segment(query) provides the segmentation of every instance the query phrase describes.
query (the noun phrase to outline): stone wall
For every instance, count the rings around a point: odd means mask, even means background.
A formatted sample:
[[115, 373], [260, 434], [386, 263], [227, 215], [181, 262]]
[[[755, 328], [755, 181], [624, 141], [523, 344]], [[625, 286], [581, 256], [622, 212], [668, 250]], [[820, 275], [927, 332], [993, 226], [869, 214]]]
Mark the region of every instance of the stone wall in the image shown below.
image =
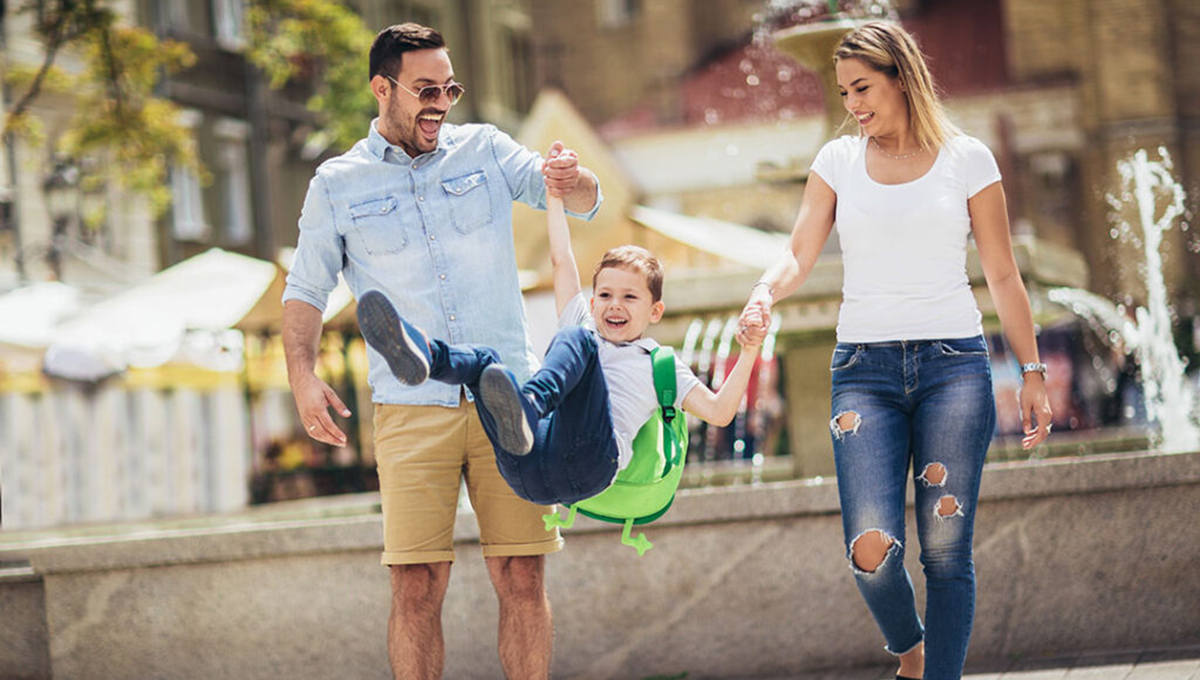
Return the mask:
[[[0, 676], [25, 678], [389, 678], [384, 634], [389, 604], [388, 572], [378, 565], [380, 525], [374, 514], [288, 520], [259, 514], [171, 530], [142, 527], [93, 535], [7, 534], [0, 538], [0, 562], [27, 559], [32, 567], [23, 577], [0, 578]], [[555, 678], [631, 678], [688, 672], [690, 678], [768, 677], [824, 668], [887, 663], [881, 641], [858, 595], [844, 557], [835, 484], [802, 480], [751, 487], [700, 490], [684, 493], [664, 520], [645, 529], [657, 546], [641, 559], [620, 544], [611, 526], [585, 522], [567, 533], [568, 549], [549, 559], [548, 578], [556, 625]], [[1184, 519], [1200, 515], [1200, 453], [1172, 455], [1127, 455], [988, 466], [977, 526], [978, 609], [970, 659], [976, 665], [1012, 657], [1200, 643], [1200, 524]], [[444, 612], [448, 678], [500, 678], [495, 639], [496, 602], [482, 562], [472, 516], [464, 512], [457, 527], [458, 555]], [[907, 562], [923, 599], [914, 538]]]

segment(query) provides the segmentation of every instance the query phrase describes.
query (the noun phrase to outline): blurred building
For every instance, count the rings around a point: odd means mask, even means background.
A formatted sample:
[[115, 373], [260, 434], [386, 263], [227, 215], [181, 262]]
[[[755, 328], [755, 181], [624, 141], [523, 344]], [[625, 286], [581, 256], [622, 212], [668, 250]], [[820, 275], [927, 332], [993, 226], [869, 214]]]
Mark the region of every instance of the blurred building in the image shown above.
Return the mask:
[[[164, 77], [158, 93], [180, 106], [212, 181], [207, 183], [184, 167], [171, 168], [172, 202], [165, 214], [154, 216], [143, 197], [109, 188], [83, 192], [81, 178], [95, 160], [57, 158], [53, 146], [74, 111], [73, 97], [44, 90], [31, 110], [46, 132], [39, 144], [15, 137], [0, 156], [0, 309], [9, 310], [0, 327], [0, 462], [4, 527], [17, 528], [228, 511], [250, 502], [362, 489], [373, 479], [368, 404], [361, 342], [353, 328], [353, 301], [340, 289], [331, 302], [320, 372], [341, 393], [357, 414], [347, 425], [351, 446], [336, 450], [313, 445], [297, 422], [286, 380], [278, 334], [283, 273], [274, 265], [297, 240], [296, 222], [310, 178], [320, 161], [342, 151], [312, 142], [317, 121], [305, 106], [313, 85], [303, 81], [272, 90], [245, 56], [245, 0], [116, 0], [110, 4], [127, 22], [151, 29], [158, 37], [187, 43], [198, 58], [192, 68]], [[410, 20], [442, 29], [451, 48], [458, 76], [471, 93], [451, 115], [456, 122], [484, 120], [513, 130], [532, 102], [528, 39], [531, 23], [525, 2], [486, 0], [362, 0], [350, 3], [371, 30]], [[177, 282], [172, 264], [194, 269], [201, 263], [229, 263], [239, 271], [262, 272], [233, 289], [254, 303], [228, 319], [231, 334], [188, 319], [196, 310], [150, 305], [134, 320], [100, 313], [164, 284], [156, 271]], [[40, 64], [44, 54], [22, 3], [0, 3], [1, 69]], [[114, 333], [129, 330], [121, 349], [75, 346], [61, 334], [85, 317]], [[123, 357], [151, 327], [164, 348], [162, 360], [134, 366]], [[228, 298], [239, 276], [227, 269], [211, 287], [192, 281], [190, 291]], [[85, 230], [82, 215], [96, 201], [108, 208], [103, 224]], [[80, 68], [76, 54], [64, 49], [56, 63], [68, 71]], [[367, 47], [361, 55], [363, 88], [367, 87]], [[17, 329], [18, 319], [37, 319], [29, 328]], [[49, 364], [69, 366], [67, 380]], [[5, 87], [3, 106], [18, 93]]]
[[[1137, 253], [1113, 247], [1106, 193], [1120, 189], [1115, 164], [1136, 149], [1165, 147], [1174, 159], [1176, 176], [1191, 190], [1191, 209], [1200, 205], [1200, 126], [1200, 40], [1200, 4], [1187, 1], [1067, 0], [1051, 3], [1034, 0], [897, 0], [891, 3], [922, 45], [954, 119], [993, 149], [1004, 173], [1014, 231], [1080, 251], [1093, 266], [1091, 288], [1104, 294], [1129, 293], [1136, 299], [1141, 286], [1136, 267], [1123, 264]], [[758, 23], [766, 0], [583, 0], [573, 3], [533, 0], [534, 48], [539, 85], [560, 88], [612, 145], [634, 179], [641, 202], [767, 229], [788, 230], [799, 204], [804, 175], [825, 134], [804, 123], [824, 105], [813, 75], [773, 50]], [[1170, 257], [1168, 282], [1180, 300], [1194, 299], [1200, 272], [1194, 258]], [[1193, 236], [1174, 232], [1170, 248], [1180, 255], [1192, 252]], [[856, 134], [852, 120], [840, 134]]]
[[[213, 180], [206, 184], [185, 168], [171, 169], [172, 206], [156, 220], [139, 197], [107, 190], [95, 195], [69, 197], [78, 204], [68, 216], [72, 223], [56, 229], [44, 197], [46, 187], [67, 180], [74, 188], [89, 159], [75, 159], [64, 180], [51, 148], [74, 109], [71, 97], [45, 91], [32, 111], [45, 125], [45, 140], [38, 149], [15, 139], [0, 164], [0, 291], [13, 288], [22, 279], [33, 282], [51, 278], [108, 292], [214, 246], [272, 261], [296, 240], [296, 221], [310, 177], [321, 160], [342, 150], [310, 143], [316, 120], [305, 106], [312, 84], [298, 81], [281, 90], [270, 89], [245, 56], [244, 0], [122, 0], [111, 4], [127, 21], [151, 29], [159, 38], [186, 42], [197, 56], [195, 67], [164, 77], [160, 93], [184, 109], [184, 123], [193, 130], [202, 160]], [[451, 48], [458, 78], [468, 84], [470, 94], [452, 114], [452, 121], [489, 121], [512, 131], [533, 100], [528, 3], [520, 0], [359, 0], [349, 3], [371, 31], [402, 21], [419, 21], [442, 29]], [[20, 3], [3, 3], [0, 7], [0, 53], [4, 67], [41, 63], [41, 47], [32, 30], [33, 13], [20, 11]], [[81, 214], [88, 202], [100, 201], [109, 209], [104, 223], [92, 231], [81, 228]], [[79, 64], [69, 50], [59, 55], [59, 64], [70, 71]], [[364, 88], [367, 76], [366, 45], [362, 65]], [[5, 98], [20, 94], [6, 87]], [[18, 256], [25, 272], [18, 276]]]
[[[1045, 291], [1058, 285], [1086, 287], [1112, 299], [1144, 301], [1140, 252], [1110, 235], [1114, 211], [1136, 224], [1136, 207], [1128, 198], [1115, 210], [1105, 196], [1122, 194], [1116, 164], [1139, 148], [1166, 149], [1196, 211], [1200, 141], [1195, 81], [1200, 77], [1200, 4], [1184, 2], [985, 0], [896, 0], [892, 5], [924, 50], [954, 121], [992, 148], [1003, 172], [1018, 256], [1040, 322], [1046, 326], [1043, 353], [1055, 368], [1056, 429], [1097, 427], [1101, 403], [1121, 401], [1121, 357], [1079, 333], [1062, 308], [1048, 302]], [[820, 78], [775, 47], [771, 32], [760, 24], [769, 4], [764, 0], [586, 0], [566, 6], [551, 0], [534, 0], [532, 8], [538, 83], [562, 91], [607, 144], [631, 196], [625, 215], [638, 225], [631, 240], [647, 244], [667, 233], [709, 255], [668, 265], [667, 317], [653, 333], [663, 341], [684, 345], [696, 320], [709, 330], [740, 308], [756, 275], [751, 237], [738, 228], [787, 233], [801, 202], [809, 165], [829, 133]], [[831, 474], [827, 425], [828, 359], [841, 292], [836, 232], [818, 269], [798, 296], [779, 306], [789, 448], [800, 475]], [[1176, 228], [1167, 234], [1166, 278], [1185, 323], [1196, 314], [1197, 242], [1193, 234]], [[994, 367], [1003, 431], [1013, 428], [1012, 402], [1019, 378], [999, 335], [993, 335]], [[990, 335], [999, 325], [976, 261], [968, 266]], [[857, 134], [851, 118], [835, 134]], [[1120, 415], [1103, 423], [1130, 422]]]

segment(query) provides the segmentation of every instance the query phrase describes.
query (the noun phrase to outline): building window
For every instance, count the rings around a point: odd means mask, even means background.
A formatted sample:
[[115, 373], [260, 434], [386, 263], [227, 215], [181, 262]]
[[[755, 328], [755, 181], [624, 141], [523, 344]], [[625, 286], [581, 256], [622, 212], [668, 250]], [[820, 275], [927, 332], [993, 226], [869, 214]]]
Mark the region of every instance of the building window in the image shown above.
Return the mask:
[[532, 89], [530, 81], [532, 69], [531, 44], [526, 32], [510, 29], [503, 29], [502, 33], [504, 49], [507, 53], [510, 86], [507, 90], [511, 93], [506, 103], [512, 110], [523, 113], [528, 111], [532, 103]]
[[189, 2], [188, 0], [168, 0], [165, 4], [164, 12], [167, 26], [172, 34], [184, 36], [212, 36], [212, 31], [210, 24], [209, 8], [206, 3]]
[[172, 210], [172, 219], [173, 235], [177, 240], [194, 241], [206, 240], [209, 230], [204, 213], [201, 187], [198, 178], [194, 172], [185, 166], [177, 164], [172, 168], [171, 179], [173, 199]]
[[414, 22], [422, 25], [435, 27], [439, 25], [437, 8], [432, 6], [423, 1], [417, 0], [406, 2], [400, 2], [395, 15], [403, 21]]
[[250, 126], [241, 120], [223, 119], [214, 126], [214, 135], [216, 139], [216, 180], [221, 210], [223, 240], [232, 245], [243, 245], [250, 242], [253, 235], [252, 198], [247, 147]]
[[[172, 199], [172, 234], [178, 240], [201, 241], [206, 240], [209, 230], [204, 210], [202, 190], [198, 176], [190, 169], [180, 164], [172, 166], [171, 177]], [[183, 109], [179, 115], [179, 121], [182, 126], [188, 128], [195, 137], [203, 117], [196, 109]]]
[[215, 36], [221, 46], [232, 51], [237, 51], [244, 47], [244, 0], [213, 0], [212, 5], [213, 22], [215, 29]]
[[636, 17], [640, 4], [640, 0], [596, 0], [595, 6], [598, 25], [602, 28], [619, 28], [632, 22]]

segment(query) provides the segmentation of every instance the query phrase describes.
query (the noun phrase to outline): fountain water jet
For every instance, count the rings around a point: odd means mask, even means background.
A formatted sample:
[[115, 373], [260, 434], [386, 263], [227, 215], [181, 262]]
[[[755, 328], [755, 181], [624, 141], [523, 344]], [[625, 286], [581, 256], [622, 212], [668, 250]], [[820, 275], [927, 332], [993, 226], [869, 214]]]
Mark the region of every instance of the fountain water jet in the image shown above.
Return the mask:
[[[1140, 230], [1140, 237], [1125, 219], [1119, 217], [1112, 234], [1141, 244], [1145, 260], [1143, 266], [1147, 298], [1146, 305], [1137, 307], [1133, 319], [1129, 319], [1122, 308], [1090, 292], [1069, 288], [1050, 290], [1049, 299], [1067, 307], [1093, 325], [1108, 329], [1102, 336], [1107, 340], [1114, 334], [1137, 361], [1142, 381], [1147, 419], [1158, 427], [1160, 448], [1166, 453], [1200, 450], [1200, 419], [1194, 387], [1187, 381], [1185, 360], [1181, 358], [1172, 336], [1171, 313], [1163, 272], [1161, 249], [1164, 234], [1185, 212], [1185, 194], [1181, 185], [1171, 174], [1172, 166], [1168, 150], [1159, 147], [1160, 161], [1152, 161], [1145, 150], [1138, 150], [1132, 157], [1118, 163], [1124, 196], [1131, 196], [1136, 203]], [[1106, 198], [1119, 216], [1123, 201], [1110, 194]], [[1161, 213], [1155, 216], [1161, 202], [1166, 204]]]

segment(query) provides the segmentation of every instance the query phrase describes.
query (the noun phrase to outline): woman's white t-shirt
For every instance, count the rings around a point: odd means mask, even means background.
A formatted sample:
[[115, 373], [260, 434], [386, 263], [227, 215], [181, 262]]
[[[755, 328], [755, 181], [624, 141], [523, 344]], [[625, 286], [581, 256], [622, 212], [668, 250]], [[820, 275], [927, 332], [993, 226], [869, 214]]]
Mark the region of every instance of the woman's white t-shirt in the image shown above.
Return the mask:
[[843, 297], [837, 329], [837, 341], [852, 343], [970, 337], [982, 333], [980, 314], [966, 272], [967, 246], [971, 228], [967, 199], [1002, 178], [993, 155], [984, 144], [971, 136], [957, 135], [945, 141], [928, 173], [912, 181], [892, 186], [871, 180], [866, 168], [867, 137], [844, 136], [824, 144], [810, 168], [837, 193], [835, 222], [843, 255], [844, 274]]

